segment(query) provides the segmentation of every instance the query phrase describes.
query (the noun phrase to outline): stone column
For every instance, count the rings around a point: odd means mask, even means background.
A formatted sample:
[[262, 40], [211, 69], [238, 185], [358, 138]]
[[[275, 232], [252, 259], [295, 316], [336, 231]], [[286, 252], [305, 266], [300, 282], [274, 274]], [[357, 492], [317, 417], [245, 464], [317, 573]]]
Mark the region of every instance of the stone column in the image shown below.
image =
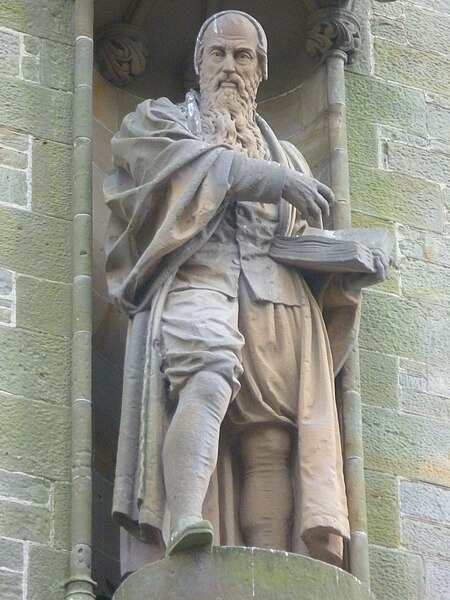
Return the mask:
[[[329, 161], [330, 185], [334, 192], [337, 201], [333, 208], [332, 221], [334, 228], [349, 228], [351, 224], [345, 90], [344, 69], [360, 46], [360, 25], [354, 14], [347, 10], [336, 8], [325, 8], [314, 13], [309, 20], [309, 30], [307, 38], [307, 49], [309, 54], [325, 65], [327, 80]], [[339, 406], [342, 418], [342, 428], [344, 463], [344, 470], [346, 482], [351, 536], [349, 547], [349, 571], [363, 582], [369, 583], [370, 579], [369, 568], [362, 439], [361, 434], [361, 399], [359, 389], [359, 355], [357, 345], [341, 371], [337, 386]]]

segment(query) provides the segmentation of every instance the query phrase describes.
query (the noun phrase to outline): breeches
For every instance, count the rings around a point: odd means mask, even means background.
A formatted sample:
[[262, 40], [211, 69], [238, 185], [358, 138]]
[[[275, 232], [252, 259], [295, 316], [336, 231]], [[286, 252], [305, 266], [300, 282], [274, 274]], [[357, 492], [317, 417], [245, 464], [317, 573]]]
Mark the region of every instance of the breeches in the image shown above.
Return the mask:
[[[299, 278], [299, 306], [289, 306], [267, 302], [256, 302], [251, 298], [245, 279], [241, 277], [238, 298], [230, 298], [221, 293], [205, 289], [184, 289], [170, 292], [163, 312], [162, 327], [164, 350], [164, 373], [169, 382], [172, 395], [176, 399], [179, 391], [193, 374], [204, 369], [218, 373], [228, 381], [232, 389], [232, 403], [228, 411], [229, 418], [239, 428], [258, 423], [265, 424], [277, 424], [295, 427], [297, 423], [301, 373], [307, 369], [312, 356], [318, 357], [308, 340], [317, 348], [329, 348], [324, 326], [317, 306]], [[330, 362], [329, 352], [320, 357], [326, 363]], [[332, 379], [332, 371], [330, 366], [324, 370]], [[314, 319], [311, 314], [311, 309], [316, 312]], [[304, 333], [308, 339], [302, 339]]]

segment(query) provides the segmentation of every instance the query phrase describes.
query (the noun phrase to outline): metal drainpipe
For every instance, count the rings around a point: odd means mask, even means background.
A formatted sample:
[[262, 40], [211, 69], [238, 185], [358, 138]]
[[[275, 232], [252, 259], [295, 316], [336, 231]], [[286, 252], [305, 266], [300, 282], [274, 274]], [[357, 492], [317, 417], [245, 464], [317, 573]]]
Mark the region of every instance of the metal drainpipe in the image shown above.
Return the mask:
[[91, 512], [92, 490], [91, 462], [92, 452], [91, 415], [91, 352], [92, 330], [91, 292], [92, 278], [92, 80], [93, 58], [93, 0], [75, 0], [75, 64], [73, 114], [73, 197], [72, 261], [73, 277], [72, 318], [72, 390], [71, 394], [72, 448], [71, 480], [72, 484], [71, 503], [71, 540], [70, 575], [66, 585], [65, 600], [85, 600], [95, 598], [91, 576]]
[[[361, 581], [370, 586], [370, 580], [365, 491], [363, 453], [361, 397], [359, 387], [359, 351], [356, 343], [341, 372], [340, 385], [343, 437], [344, 471], [346, 483], [351, 537], [349, 547], [349, 571]], [[346, 119], [345, 88], [345, 65], [347, 61], [346, 51], [334, 50], [327, 54], [324, 61], [327, 75], [328, 115], [328, 124], [330, 155], [330, 186], [334, 191], [337, 201], [333, 209], [333, 223], [335, 228], [351, 228], [351, 217]]]

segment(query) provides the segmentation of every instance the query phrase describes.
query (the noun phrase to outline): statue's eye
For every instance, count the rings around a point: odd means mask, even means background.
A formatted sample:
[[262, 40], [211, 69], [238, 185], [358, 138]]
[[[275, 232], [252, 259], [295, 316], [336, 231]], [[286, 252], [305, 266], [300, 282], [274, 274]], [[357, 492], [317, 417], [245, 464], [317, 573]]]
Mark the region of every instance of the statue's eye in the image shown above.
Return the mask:
[[224, 54], [222, 50], [218, 49], [213, 49], [210, 54], [211, 56], [216, 57], [222, 57]]
[[252, 59], [252, 55], [247, 51], [239, 51], [236, 56], [237, 60], [244, 61], [248, 61]]

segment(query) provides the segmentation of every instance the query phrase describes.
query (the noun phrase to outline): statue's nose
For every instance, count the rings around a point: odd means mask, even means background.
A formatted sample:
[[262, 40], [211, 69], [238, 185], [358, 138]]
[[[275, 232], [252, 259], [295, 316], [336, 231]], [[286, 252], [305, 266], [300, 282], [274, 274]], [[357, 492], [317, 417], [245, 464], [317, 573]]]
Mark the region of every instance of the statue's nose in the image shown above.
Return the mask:
[[223, 70], [226, 74], [230, 74], [236, 71], [234, 63], [234, 59], [231, 55], [227, 55], [224, 60], [223, 69]]

